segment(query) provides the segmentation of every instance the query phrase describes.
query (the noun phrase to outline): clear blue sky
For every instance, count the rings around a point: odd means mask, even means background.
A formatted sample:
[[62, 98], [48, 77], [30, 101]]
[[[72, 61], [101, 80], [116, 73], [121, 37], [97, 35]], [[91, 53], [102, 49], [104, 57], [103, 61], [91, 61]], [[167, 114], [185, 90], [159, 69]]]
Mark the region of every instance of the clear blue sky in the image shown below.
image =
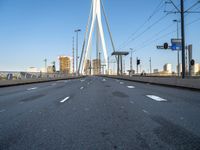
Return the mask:
[[[82, 44], [83, 37], [87, 22], [91, 0], [0, 0], [0, 70], [25, 70], [31, 66], [40, 68], [44, 66], [43, 58], [47, 58], [49, 63], [55, 60], [58, 64], [58, 55], [71, 55], [72, 43], [72, 36], [74, 36], [74, 29], [80, 28], [84, 31], [80, 35], [80, 47]], [[158, 11], [146, 25], [142, 26], [161, 0], [103, 0], [111, 28], [116, 47], [119, 48], [122, 43], [127, 40], [127, 38], [141, 27], [141, 28], [136, 35], [139, 34], [161, 17], [165, 15], [164, 10], [172, 10], [174, 7], [161, 5], [163, 7], [159, 7]], [[176, 52], [157, 50], [156, 45], [166, 42], [170, 42], [170, 39], [176, 37], [176, 31], [166, 36], [162, 36], [177, 29], [176, 28], [176, 24], [172, 24], [172, 20], [178, 18], [178, 15], [171, 14], [169, 15], [136, 40], [131, 42], [122, 48], [124, 50], [131, 48], [135, 48], [134, 58], [138, 57], [141, 58], [143, 67], [147, 72], [149, 64], [149, 57], [152, 57], [153, 68], [157, 68], [162, 69], [162, 66], [166, 63], [172, 63], [175, 69], [177, 56]], [[186, 43], [194, 45], [194, 57], [200, 64], [200, 29], [199, 31], [200, 21], [186, 27]], [[191, 22], [194, 20], [199, 18], [199, 14], [191, 14], [186, 16], [186, 24]], [[186, 0], [186, 8], [187, 8], [198, 0]], [[111, 45], [105, 28], [106, 37], [108, 42], [107, 45], [111, 53]], [[160, 33], [157, 33], [168, 26], [167, 30]], [[194, 10], [200, 10], [199, 4]], [[128, 65], [128, 57], [126, 61]], [[178, 0], [173, 1], [178, 2]]]

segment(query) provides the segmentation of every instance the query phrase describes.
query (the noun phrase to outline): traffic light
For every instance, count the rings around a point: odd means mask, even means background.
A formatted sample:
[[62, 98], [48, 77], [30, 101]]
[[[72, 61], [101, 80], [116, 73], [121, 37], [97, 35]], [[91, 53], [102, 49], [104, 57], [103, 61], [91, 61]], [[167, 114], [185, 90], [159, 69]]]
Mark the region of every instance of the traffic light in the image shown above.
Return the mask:
[[141, 61], [140, 59], [137, 59], [137, 65], [140, 65]]
[[192, 67], [193, 66], [195, 65], [195, 60], [192, 59], [190, 63]]
[[168, 43], [164, 43], [164, 49], [168, 49], [169, 47]]

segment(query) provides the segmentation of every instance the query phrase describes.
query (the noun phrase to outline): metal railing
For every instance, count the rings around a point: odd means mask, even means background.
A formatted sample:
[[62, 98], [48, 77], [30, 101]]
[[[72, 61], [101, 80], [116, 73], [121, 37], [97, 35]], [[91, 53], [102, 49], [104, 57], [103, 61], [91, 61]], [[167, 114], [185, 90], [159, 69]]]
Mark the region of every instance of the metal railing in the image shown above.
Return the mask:
[[56, 73], [50, 73], [34, 72], [23, 72], [7, 71], [0, 71], [0, 80], [29, 80], [34, 79], [32, 80], [37, 79], [35, 80], [40, 79], [54, 79], [63, 78], [70, 77], [74, 76], [72, 74]]

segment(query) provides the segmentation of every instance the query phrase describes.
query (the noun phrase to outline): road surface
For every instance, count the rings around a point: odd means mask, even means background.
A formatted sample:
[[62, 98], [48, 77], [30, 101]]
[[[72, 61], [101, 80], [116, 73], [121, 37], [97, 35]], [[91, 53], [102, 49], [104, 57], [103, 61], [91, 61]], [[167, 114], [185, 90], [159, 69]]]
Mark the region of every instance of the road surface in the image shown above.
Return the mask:
[[99, 77], [87, 77], [82, 79], [52, 82], [4, 88], [0, 88], [0, 150], [94, 150], [185, 150], [200, 150], [200, 92], [187, 90], [126, 81]]

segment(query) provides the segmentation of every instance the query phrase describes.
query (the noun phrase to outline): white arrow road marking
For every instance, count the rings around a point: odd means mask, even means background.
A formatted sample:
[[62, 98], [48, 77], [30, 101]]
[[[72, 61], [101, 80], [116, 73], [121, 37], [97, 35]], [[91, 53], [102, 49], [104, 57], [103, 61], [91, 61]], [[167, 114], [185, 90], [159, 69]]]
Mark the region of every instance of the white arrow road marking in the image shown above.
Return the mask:
[[33, 90], [39, 89], [37, 88], [39, 87], [35, 87], [27, 89], [28, 91]]
[[69, 99], [71, 97], [66, 97], [66, 98], [60, 101], [60, 103], [63, 103]]
[[132, 89], [136, 88], [134, 87], [136, 86], [127, 86], [127, 88]]
[[146, 96], [156, 101], [160, 102], [164, 102], [165, 101], [166, 103], [167, 100], [157, 96], [153, 95], [148, 95]]

